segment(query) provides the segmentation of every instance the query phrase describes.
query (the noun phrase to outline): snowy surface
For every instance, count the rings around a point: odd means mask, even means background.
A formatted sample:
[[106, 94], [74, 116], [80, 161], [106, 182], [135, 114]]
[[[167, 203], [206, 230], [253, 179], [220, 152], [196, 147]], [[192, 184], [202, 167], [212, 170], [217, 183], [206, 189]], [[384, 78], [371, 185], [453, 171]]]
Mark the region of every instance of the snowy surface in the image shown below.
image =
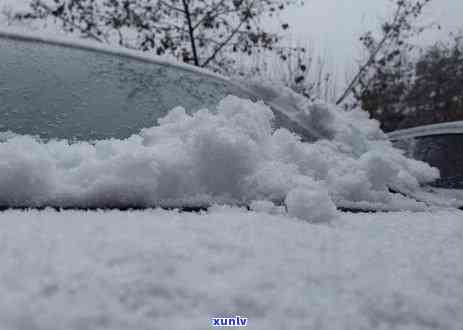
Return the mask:
[[448, 189], [431, 187], [426, 189], [425, 189], [418, 192], [413, 196], [420, 200], [425, 200], [432, 201], [432, 204], [441, 206], [446, 207], [463, 208], [463, 189]]
[[402, 140], [420, 137], [439, 135], [444, 135], [463, 134], [463, 121], [453, 121], [455, 122], [450, 122], [434, 124], [430, 125], [424, 125], [407, 129], [398, 130], [393, 132], [388, 133], [388, 137], [393, 140]]
[[458, 205], [463, 206], [463, 190], [455, 189], [448, 189], [436, 188], [432, 188], [433, 192], [437, 193], [437, 195], [444, 197], [442, 198], [447, 198], [454, 201], [458, 202], [459, 200], [460, 204]]
[[133, 212], [31, 211], [27, 212], [11, 211], [0, 213], [1, 232], [0, 237], [0, 326], [2, 330], [144, 329], [183, 330], [208, 329], [211, 317], [240, 315], [249, 318], [249, 329], [275, 330], [284, 329], [354, 329], [358, 330], [387, 329], [417, 330], [430, 329], [459, 329], [463, 322], [463, 212], [449, 211], [426, 213], [343, 214], [332, 224], [313, 224], [278, 215], [274, 216], [231, 208], [214, 207], [209, 213], [197, 214], [155, 210]]
[[101, 140], [94, 143], [82, 142], [72, 144], [64, 140], [42, 141], [34, 137], [4, 133], [0, 136], [0, 205], [7, 206], [112, 207], [133, 207], [168, 206], [208, 204], [212, 202], [248, 205], [254, 201], [270, 201], [279, 204], [288, 201], [288, 212], [314, 222], [329, 221], [334, 217], [333, 204], [388, 209], [424, 209], [425, 205], [389, 192], [389, 187], [401, 191], [417, 191], [420, 185], [438, 178], [438, 171], [424, 163], [407, 158], [386, 139], [375, 121], [369, 120], [366, 114], [358, 110], [346, 113], [335, 107], [299, 100], [296, 116], [300, 122], [307, 122], [322, 138], [314, 143], [303, 143], [298, 136], [283, 128], [273, 129], [273, 112], [263, 103], [228, 96], [210, 111], [205, 109], [192, 114], [179, 106], [159, 120], [159, 126], [147, 128], [125, 140]]
[[107, 45], [93, 40], [88, 40], [72, 34], [67, 34], [61, 31], [49, 28], [24, 25], [19, 24], [7, 25], [2, 22], [2, 17], [0, 13], [0, 37], [28, 41], [38, 41], [54, 45], [99, 52], [116, 56], [126, 57], [141, 61], [169, 66], [211, 77], [217, 79], [229, 82], [227, 77], [213, 72], [207, 69], [201, 68], [183, 63], [166, 56], [158, 56], [152, 53], [126, 48], [116, 44]]

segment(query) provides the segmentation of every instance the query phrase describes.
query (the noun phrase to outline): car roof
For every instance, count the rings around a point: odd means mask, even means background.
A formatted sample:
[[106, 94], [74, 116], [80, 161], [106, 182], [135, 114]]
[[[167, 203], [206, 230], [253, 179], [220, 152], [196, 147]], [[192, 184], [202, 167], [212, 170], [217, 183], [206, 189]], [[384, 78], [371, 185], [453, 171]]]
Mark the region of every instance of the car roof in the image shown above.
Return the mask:
[[428, 136], [449, 135], [458, 135], [463, 134], [463, 121], [455, 121], [453, 122], [441, 123], [437, 124], [425, 125], [411, 128], [407, 129], [398, 130], [391, 132], [387, 134], [390, 140], [400, 140], [412, 138], [416, 138]]
[[60, 35], [49, 36], [48, 34], [33, 32], [26, 32], [15, 29], [2, 27], [0, 30], [0, 38], [24, 41], [33, 42], [38, 42], [47, 44], [96, 52], [128, 58], [144, 62], [174, 67], [178, 69], [193, 72], [230, 83], [234, 83], [232, 80], [224, 76], [210, 71], [206, 69], [173, 60], [150, 53], [114, 45], [107, 45], [91, 40], [78, 38], [74, 36]]

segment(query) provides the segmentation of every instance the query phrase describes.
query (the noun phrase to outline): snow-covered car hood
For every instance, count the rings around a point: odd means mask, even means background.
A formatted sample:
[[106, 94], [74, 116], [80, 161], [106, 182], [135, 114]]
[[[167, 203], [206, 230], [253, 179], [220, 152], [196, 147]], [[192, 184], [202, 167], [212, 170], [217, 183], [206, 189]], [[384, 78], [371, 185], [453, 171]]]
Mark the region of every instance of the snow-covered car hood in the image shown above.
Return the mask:
[[65, 329], [150, 330], [156, 329], [201, 330], [210, 328], [210, 317], [238, 315], [249, 318], [249, 330], [300, 329], [334, 330], [359, 329], [460, 329], [463, 319], [463, 286], [462, 211], [406, 212], [367, 214], [341, 214], [332, 225], [313, 225], [281, 216], [227, 207], [215, 207], [207, 212], [196, 214], [161, 210], [89, 212], [83, 211], [8, 211], [0, 213], [2, 228], [0, 256], [0, 329], [5, 330], [61, 330]]

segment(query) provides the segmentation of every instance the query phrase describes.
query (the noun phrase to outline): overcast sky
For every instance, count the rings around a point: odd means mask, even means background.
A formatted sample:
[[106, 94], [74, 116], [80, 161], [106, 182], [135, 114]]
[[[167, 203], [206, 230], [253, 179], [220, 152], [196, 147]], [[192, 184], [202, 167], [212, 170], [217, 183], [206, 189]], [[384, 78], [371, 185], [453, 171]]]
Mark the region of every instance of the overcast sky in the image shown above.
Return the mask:
[[[390, 0], [305, 0], [305, 5], [301, 7], [294, 7], [288, 10], [283, 16], [290, 21], [295, 38], [311, 42], [315, 47], [324, 51], [330, 55], [339, 67], [343, 67], [354, 58], [359, 56], [360, 50], [359, 35], [363, 32], [378, 26], [382, 18], [386, 17], [392, 8]], [[433, 0], [425, 12], [424, 19], [428, 22], [435, 22], [441, 24], [444, 29], [440, 32], [427, 33], [424, 37], [425, 42], [445, 37], [449, 32], [463, 26], [463, 0]]]

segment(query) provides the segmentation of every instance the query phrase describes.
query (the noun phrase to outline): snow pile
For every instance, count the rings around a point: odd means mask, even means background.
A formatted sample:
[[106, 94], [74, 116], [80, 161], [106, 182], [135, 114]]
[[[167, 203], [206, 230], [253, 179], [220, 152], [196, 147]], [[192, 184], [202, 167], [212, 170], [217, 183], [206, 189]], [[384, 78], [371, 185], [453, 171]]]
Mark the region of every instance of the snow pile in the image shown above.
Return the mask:
[[325, 221], [334, 217], [334, 204], [351, 203], [404, 207], [404, 200], [390, 194], [388, 188], [399, 188], [412, 191], [418, 189], [420, 183], [435, 179], [438, 174], [436, 170], [423, 163], [406, 158], [385, 139], [376, 122], [370, 120], [360, 111], [344, 112], [324, 105], [309, 103], [300, 105], [300, 119], [311, 123], [317, 119], [318, 132], [332, 136], [330, 140], [322, 139], [314, 143], [302, 143], [299, 137], [284, 128], [274, 129], [272, 123], [274, 116], [270, 108], [261, 102], [255, 103], [229, 95], [212, 111], [204, 109], [190, 115], [184, 108], [175, 108], [159, 121], [159, 126], [147, 128], [125, 140], [101, 140], [94, 143], [82, 142], [72, 144], [63, 140], [42, 141], [30, 136], [3, 134], [0, 139], [0, 205], [15, 206], [108, 207], [136, 207], [194, 205], [215, 203], [249, 204], [253, 201], [270, 201], [278, 205], [285, 201], [290, 215], [314, 221]]
[[311, 222], [323, 222], [327, 219], [333, 219], [336, 215], [336, 207], [330, 198], [327, 192], [323, 191], [321, 192], [316, 190], [300, 189], [293, 189], [286, 196], [285, 202], [289, 215], [297, 218], [309, 220]]

